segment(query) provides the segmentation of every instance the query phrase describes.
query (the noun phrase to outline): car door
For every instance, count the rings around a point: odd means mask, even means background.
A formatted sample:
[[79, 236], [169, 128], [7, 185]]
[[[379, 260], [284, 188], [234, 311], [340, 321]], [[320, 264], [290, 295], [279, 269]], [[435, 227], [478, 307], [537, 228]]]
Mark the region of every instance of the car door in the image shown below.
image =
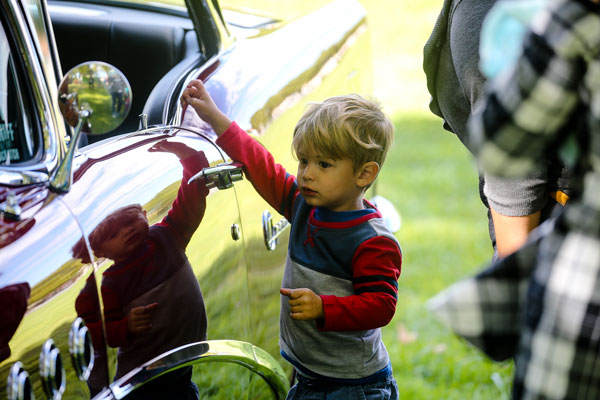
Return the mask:
[[[191, 131], [177, 130], [163, 132], [159, 130], [110, 139], [82, 148], [81, 154], [75, 158], [74, 183], [63, 201], [72, 209], [89, 240], [102, 276], [100, 288], [108, 347], [107, 358], [118, 362], [108, 362], [108, 381], [121, 378], [152, 359], [185, 345], [206, 340], [224, 339], [249, 341], [248, 294], [245, 261], [236, 196], [234, 190], [215, 186], [207, 188], [207, 177], [188, 184], [190, 178], [203, 170], [207, 171], [225, 162], [219, 149], [209, 140]], [[147, 245], [151, 250], [134, 251], [126, 262], [115, 261], [103, 246], [103, 242], [109, 241], [115, 225], [127, 225], [129, 221], [118, 216], [123, 210], [136, 205], [145, 213], [149, 227]], [[156, 304], [157, 308], [151, 312], [152, 327], [144, 333], [127, 332], [123, 335], [119, 330], [128, 328], [123, 318], [131, 319], [132, 308]], [[193, 378], [202, 393], [212, 387], [206, 384], [221, 374], [214, 366], [210, 369], [197, 367]], [[128, 273], [138, 269], [141, 273]]]

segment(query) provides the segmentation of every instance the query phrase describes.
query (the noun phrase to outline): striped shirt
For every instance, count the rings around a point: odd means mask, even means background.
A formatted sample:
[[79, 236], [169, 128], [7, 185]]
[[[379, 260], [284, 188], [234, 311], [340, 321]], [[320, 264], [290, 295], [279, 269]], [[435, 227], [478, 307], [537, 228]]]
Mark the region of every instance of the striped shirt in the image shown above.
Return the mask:
[[384, 225], [381, 214], [369, 203], [364, 204], [373, 211], [348, 220], [336, 221], [315, 219], [315, 208], [307, 204], [298, 189], [295, 177], [287, 173], [281, 165], [275, 163], [271, 154], [242, 130], [237, 124], [233, 123], [217, 142], [233, 159], [243, 164], [245, 174], [262, 197], [290, 221], [291, 228], [288, 252], [282, 283], [285, 288], [309, 288], [322, 298], [325, 319], [318, 322], [293, 320], [289, 315], [288, 298], [282, 295], [280, 321], [280, 346], [287, 359], [302, 372], [308, 375], [346, 380], [366, 378], [383, 370], [389, 365], [389, 356], [381, 338], [380, 327], [386, 325], [394, 315], [397, 298], [397, 280], [400, 274], [402, 256], [398, 241]]

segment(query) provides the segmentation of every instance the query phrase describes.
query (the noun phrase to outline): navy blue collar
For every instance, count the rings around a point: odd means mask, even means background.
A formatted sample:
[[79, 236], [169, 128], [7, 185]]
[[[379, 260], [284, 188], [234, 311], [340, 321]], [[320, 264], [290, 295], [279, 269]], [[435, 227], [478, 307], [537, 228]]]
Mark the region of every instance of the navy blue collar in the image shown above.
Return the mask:
[[371, 208], [367, 208], [359, 210], [343, 211], [332, 211], [326, 208], [316, 207], [314, 214], [314, 218], [320, 221], [327, 222], [344, 222], [353, 220], [370, 214], [377, 211]]

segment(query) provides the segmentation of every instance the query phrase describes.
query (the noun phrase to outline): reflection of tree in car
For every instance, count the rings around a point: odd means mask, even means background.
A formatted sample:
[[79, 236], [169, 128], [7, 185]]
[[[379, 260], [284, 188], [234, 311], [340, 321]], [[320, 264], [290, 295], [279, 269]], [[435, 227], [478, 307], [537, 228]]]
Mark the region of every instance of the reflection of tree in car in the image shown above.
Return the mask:
[[[149, 226], [145, 210], [139, 205], [135, 204], [122, 207], [106, 217], [89, 235], [90, 244], [95, 256], [112, 259], [115, 263], [104, 272], [101, 287], [104, 309], [107, 342], [110, 347], [118, 347], [116, 379], [154, 357], [184, 344], [206, 340], [207, 319], [202, 293], [185, 254], [185, 248], [203, 218], [208, 190], [203, 182], [187, 184], [188, 179], [208, 165], [205, 155], [181, 143], [162, 140], [150, 148], [150, 152], [170, 152], [178, 156], [183, 167], [183, 178], [177, 196], [167, 216], [159, 223]], [[168, 395], [173, 398], [198, 398], [198, 389], [191, 380], [192, 367], [185, 367], [160, 377], [133, 393], [127, 398], [164, 398]], [[78, 313], [87, 307], [78, 301]]]

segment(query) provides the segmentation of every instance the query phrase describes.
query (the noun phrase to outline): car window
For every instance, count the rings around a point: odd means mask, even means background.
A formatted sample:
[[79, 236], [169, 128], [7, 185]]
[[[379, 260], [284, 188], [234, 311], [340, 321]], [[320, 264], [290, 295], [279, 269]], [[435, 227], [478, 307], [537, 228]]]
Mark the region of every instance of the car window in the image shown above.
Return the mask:
[[6, 33], [3, 27], [0, 31], [0, 165], [11, 165], [23, 163], [32, 159], [35, 155], [38, 141], [31, 127], [31, 120], [27, 112], [27, 99], [22, 90], [23, 86], [20, 82], [15, 63]]

